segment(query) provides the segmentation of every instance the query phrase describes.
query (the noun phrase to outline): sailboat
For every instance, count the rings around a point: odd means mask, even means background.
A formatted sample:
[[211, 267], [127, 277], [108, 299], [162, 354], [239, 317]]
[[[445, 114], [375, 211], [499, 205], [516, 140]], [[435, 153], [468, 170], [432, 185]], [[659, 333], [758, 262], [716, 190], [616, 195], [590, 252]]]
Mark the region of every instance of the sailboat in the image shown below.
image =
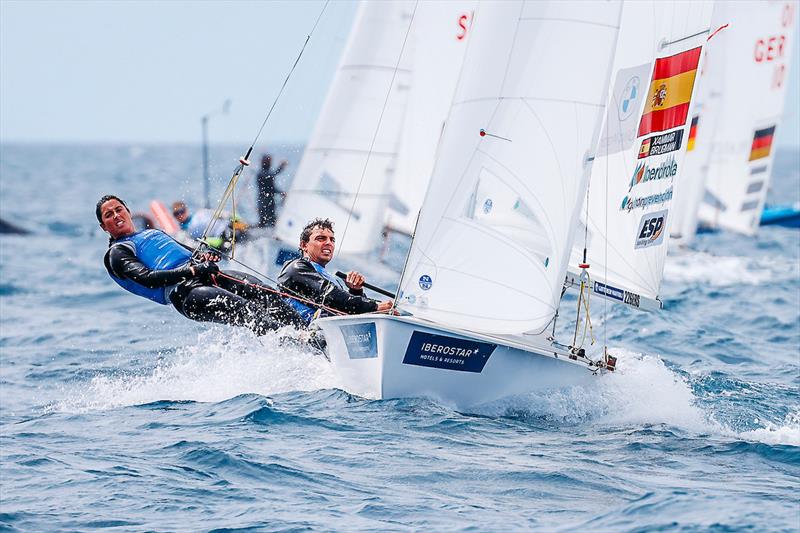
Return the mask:
[[316, 323], [324, 330], [331, 359], [342, 376], [348, 391], [371, 397], [430, 396], [463, 406], [541, 387], [583, 382], [602, 367], [602, 362], [593, 361], [553, 341], [548, 331], [557, 310], [568, 259], [570, 242], [597, 138], [619, 23], [620, 3], [538, 2], [490, 2], [479, 6], [473, 19], [471, 40], [401, 280], [396, 309], [402, 316], [374, 315], [323, 318]]
[[[729, 26], [710, 42], [707, 65], [710, 75], [709, 103], [709, 113], [699, 114], [697, 126], [699, 136], [707, 123], [713, 124], [712, 132], [705, 142], [698, 136], [697, 149], [707, 150], [702, 167], [692, 179], [706, 182], [698, 214], [700, 223], [706, 227], [729, 230], [749, 235], [755, 234], [759, 226], [770, 181], [774, 157], [774, 139], [782, 118], [791, 52], [793, 48], [797, 9], [796, 2], [716, 2], [714, 20]], [[690, 222], [681, 232], [684, 237], [692, 235], [695, 229]]]
[[[401, 281], [397, 307], [400, 316], [366, 315], [318, 319], [328, 341], [329, 355], [349, 391], [375, 398], [427, 396], [461, 407], [478, 404], [515, 394], [585, 383], [614, 366], [611, 358], [591, 359], [582, 349], [557, 342], [550, 330], [557, 315], [572, 245], [602, 122], [620, 23], [621, 2], [532, 2], [482, 3], [475, 14], [470, 45]], [[708, 24], [665, 43], [659, 53], [669, 56], [703, 44]], [[651, 114], [644, 129], [659, 127]]]
[[425, 2], [417, 4], [407, 0], [393, 0], [389, 2], [362, 2], [332, 85], [276, 225], [275, 236], [278, 241], [272, 264], [281, 265], [296, 252], [300, 229], [313, 218], [330, 218], [336, 223], [337, 237], [336, 264], [351, 263], [379, 249], [387, 223], [395, 230], [407, 231], [408, 221], [416, 218], [424, 189], [433, 167], [433, 156], [452, 97], [466, 44], [466, 24], [473, 2]]

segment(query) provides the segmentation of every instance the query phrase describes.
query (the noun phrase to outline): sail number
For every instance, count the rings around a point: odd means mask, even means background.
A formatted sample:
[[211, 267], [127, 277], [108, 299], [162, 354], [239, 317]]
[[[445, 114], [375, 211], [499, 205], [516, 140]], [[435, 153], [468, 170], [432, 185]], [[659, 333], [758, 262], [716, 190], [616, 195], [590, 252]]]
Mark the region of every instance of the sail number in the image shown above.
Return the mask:
[[[774, 69], [771, 82], [772, 89], [780, 89], [783, 85], [785, 81], [786, 69], [784, 61], [787, 44], [786, 34], [779, 34], [757, 39], [755, 43], [754, 52], [754, 59], [757, 64], [768, 63], [774, 64]], [[789, 28], [793, 22], [795, 6], [790, 3], [786, 3], [781, 13], [781, 26], [784, 28]]]
[[461, 14], [458, 19], [458, 25], [459, 29], [457, 34], [456, 39], [460, 41], [466, 37], [470, 18], [468, 14]]

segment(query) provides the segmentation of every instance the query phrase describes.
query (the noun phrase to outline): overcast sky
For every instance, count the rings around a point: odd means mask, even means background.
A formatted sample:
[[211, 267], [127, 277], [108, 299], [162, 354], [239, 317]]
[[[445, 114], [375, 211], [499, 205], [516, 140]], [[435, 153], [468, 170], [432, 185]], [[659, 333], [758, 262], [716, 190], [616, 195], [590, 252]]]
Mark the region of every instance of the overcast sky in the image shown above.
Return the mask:
[[[233, 102], [229, 114], [214, 116], [210, 123], [211, 142], [247, 144], [252, 140], [324, 3], [320, 0], [292, 1], [72, 1], [0, 0], [0, 141], [115, 142], [200, 142], [200, 116], [220, 107], [227, 98]], [[353, 1], [331, 1], [260, 141], [304, 142], [310, 134], [346, 38], [356, 7]], [[800, 60], [795, 39], [785, 118], [777, 144], [800, 146]]]

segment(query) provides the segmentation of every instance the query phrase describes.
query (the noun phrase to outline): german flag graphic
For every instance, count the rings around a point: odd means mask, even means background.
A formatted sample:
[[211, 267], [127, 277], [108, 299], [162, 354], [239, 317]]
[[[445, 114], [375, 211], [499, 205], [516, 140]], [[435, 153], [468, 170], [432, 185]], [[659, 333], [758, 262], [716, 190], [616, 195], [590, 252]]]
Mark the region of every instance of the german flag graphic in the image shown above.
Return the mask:
[[697, 133], [697, 128], [699, 119], [699, 115], [695, 115], [692, 119], [691, 124], [688, 141], [687, 142], [687, 151], [691, 151], [694, 149], [696, 133]]
[[656, 60], [652, 79], [638, 133], [639, 137], [655, 132], [665, 131], [685, 124], [687, 117], [693, 88], [701, 51], [701, 46], [675, 55]]
[[755, 132], [750, 154], [749, 161], [760, 159], [769, 156], [772, 142], [775, 130], [775, 126], [774, 125], [770, 127], [758, 130]]

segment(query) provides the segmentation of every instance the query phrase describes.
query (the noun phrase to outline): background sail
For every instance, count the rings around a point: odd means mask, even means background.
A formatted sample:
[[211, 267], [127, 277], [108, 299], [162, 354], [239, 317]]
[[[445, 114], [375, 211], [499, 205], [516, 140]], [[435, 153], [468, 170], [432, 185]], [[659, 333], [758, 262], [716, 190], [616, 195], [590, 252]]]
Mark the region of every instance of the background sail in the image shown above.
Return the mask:
[[448, 112], [453, 99], [467, 44], [472, 17], [476, 5], [475, 1], [429, 0], [418, 4], [406, 50], [412, 69], [409, 92], [401, 141], [392, 183], [392, 198], [385, 222], [389, 229], [409, 234], [413, 232], [416, 221], [434, 165], [436, 152]]
[[494, 333], [519, 333], [546, 328], [557, 309], [579, 206], [590, 167], [589, 158], [597, 138], [618, 28], [620, 6], [618, 2], [491, 2], [478, 6], [463, 69], [401, 284], [400, 309], [443, 324]]
[[717, 2], [715, 18], [730, 25], [715, 38], [714, 49], [722, 52], [709, 57], [709, 68], [719, 69], [722, 75], [718, 100], [714, 102], [716, 124], [708, 168], [706, 193], [698, 215], [702, 223], [747, 234], [754, 234], [758, 227], [769, 184], [774, 154], [773, 138], [781, 122], [798, 6], [797, 2]]
[[582, 261], [585, 242], [593, 291], [639, 307], [639, 296], [656, 299], [660, 287], [667, 248], [667, 227], [674, 189], [682, 167], [690, 123], [692, 95], [696, 87], [695, 79], [712, 12], [712, 2], [676, 2], [642, 1], [624, 3], [608, 108], [589, 184], [587, 203], [581, 218], [588, 228], [580, 227], [575, 242], [570, 267], [575, 270]]
[[[673, 204], [670, 225], [670, 239], [674, 242], [684, 245], [690, 244], [696, 236], [699, 206], [704, 194], [710, 154], [710, 147], [716, 127], [716, 118], [715, 105], [719, 91], [722, 63], [713, 59], [725, 51], [719, 47], [719, 33], [705, 45], [698, 78], [698, 88], [696, 92], [693, 114], [687, 134], [686, 151], [680, 179], [676, 185], [676, 196], [680, 199]], [[715, 10], [710, 27], [712, 31], [722, 26], [717, 16], [720, 10]]]
[[[378, 246], [384, 214], [389, 198], [390, 181], [397, 152], [408, 90], [409, 67], [401, 53], [408, 29], [412, 21], [413, 1], [364, 2], [360, 6], [347, 44], [330, 90], [287, 197], [286, 204], [276, 224], [276, 236], [286, 242], [297, 243], [302, 225], [316, 217], [330, 217], [336, 224], [338, 241], [337, 253], [367, 253]], [[380, 122], [380, 127], [373, 147], [372, 142]], [[384, 111], [387, 94], [389, 98]]]

